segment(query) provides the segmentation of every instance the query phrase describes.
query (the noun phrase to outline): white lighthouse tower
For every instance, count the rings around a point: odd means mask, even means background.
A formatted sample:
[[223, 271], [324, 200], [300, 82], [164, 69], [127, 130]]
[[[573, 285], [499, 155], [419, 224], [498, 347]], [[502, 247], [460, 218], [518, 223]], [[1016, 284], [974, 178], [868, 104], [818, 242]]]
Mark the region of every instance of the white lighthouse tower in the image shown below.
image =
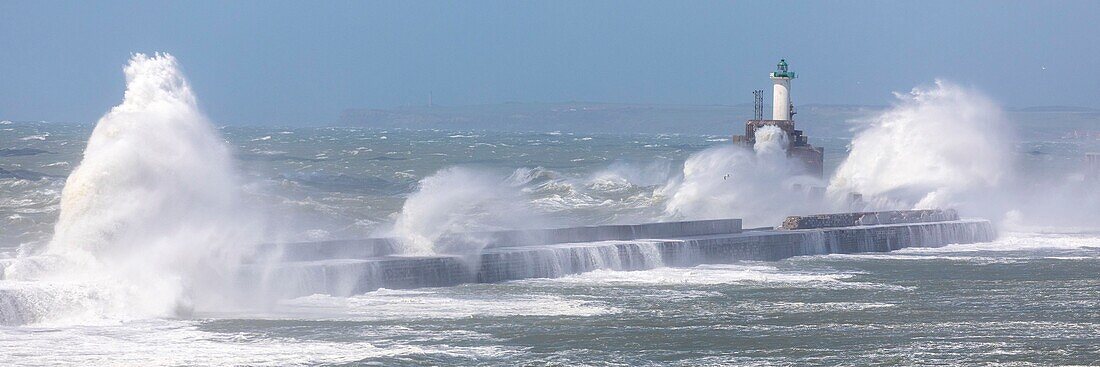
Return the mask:
[[772, 120], [792, 120], [793, 110], [793, 105], [790, 100], [790, 80], [796, 78], [796, 73], [788, 71], [788, 66], [784, 59], [781, 59], [777, 66], [777, 71], [770, 73], [770, 77], [773, 82], [773, 111]]
[[819, 177], [823, 177], [823, 166], [824, 148], [812, 146], [803, 131], [796, 128], [793, 118], [795, 112], [790, 99], [790, 81], [796, 77], [795, 73], [788, 70], [788, 66], [785, 60], [780, 60], [776, 71], [769, 74], [773, 84], [773, 113], [771, 119], [763, 119], [764, 108], [763, 103], [764, 90], [754, 90], [754, 114], [753, 119], [748, 120], [745, 125], [745, 135], [732, 135], [733, 143], [753, 150], [756, 142], [756, 133], [758, 129], [767, 126], [779, 127], [787, 136], [788, 145], [786, 151], [788, 157], [802, 162], [806, 173]]

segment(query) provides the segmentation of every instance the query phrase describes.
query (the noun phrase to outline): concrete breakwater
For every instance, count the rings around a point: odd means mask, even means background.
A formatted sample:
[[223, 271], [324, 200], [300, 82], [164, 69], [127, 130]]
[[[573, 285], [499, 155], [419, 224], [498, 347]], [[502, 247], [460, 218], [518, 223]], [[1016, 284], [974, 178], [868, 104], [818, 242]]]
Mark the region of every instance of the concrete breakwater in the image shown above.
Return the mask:
[[[452, 234], [439, 239], [436, 246], [443, 253], [462, 253], [469, 249], [528, 246], [615, 240], [630, 240], [646, 238], [667, 238], [740, 233], [742, 229], [742, 219], [707, 220], [617, 225], [586, 226], [578, 227], [475, 232]], [[395, 238], [368, 238], [364, 239], [278, 244], [268, 245], [261, 249], [261, 254], [275, 254], [279, 260], [289, 261], [320, 260], [342, 258], [366, 258], [400, 254], [402, 247], [400, 240]]]
[[959, 216], [955, 210], [925, 209], [927, 210], [911, 210], [868, 212], [837, 213], [800, 216], [789, 216], [784, 221], [781, 228], [786, 229], [802, 229], [859, 226], [861, 225], [934, 222], [958, 220]]
[[894, 219], [909, 217], [914, 222], [796, 229], [742, 230], [740, 219], [565, 228], [547, 230], [491, 232], [451, 237], [450, 242], [475, 241], [484, 244], [482, 250], [464, 254], [428, 256], [396, 256], [397, 242], [391, 239], [286, 245], [277, 261], [259, 262], [250, 267], [242, 280], [264, 285], [256, 291], [285, 296], [296, 296], [321, 293], [344, 296], [384, 288], [392, 289], [445, 286], [476, 282], [495, 282], [531, 278], [552, 278], [600, 269], [640, 270], [666, 266], [682, 267], [750, 260], [771, 261], [797, 256], [839, 253], [882, 252], [909, 247], [936, 247], [954, 243], [990, 242], [997, 236], [991, 223], [983, 219], [968, 219], [932, 220], [930, 216], [910, 213], [882, 215]]

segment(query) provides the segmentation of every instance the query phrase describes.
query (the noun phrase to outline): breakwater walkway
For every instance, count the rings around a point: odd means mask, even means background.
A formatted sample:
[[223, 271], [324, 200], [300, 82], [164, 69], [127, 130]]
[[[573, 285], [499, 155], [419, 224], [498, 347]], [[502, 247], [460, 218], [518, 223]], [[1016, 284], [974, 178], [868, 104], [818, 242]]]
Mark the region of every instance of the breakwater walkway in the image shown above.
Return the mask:
[[830, 214], [787, 218], [783, 225], [774, 229], [743, 230], [740, 219], [728, 219], [473, 233], [450, 236], [440, 240], [438, 248], [447, 249], [450, 254], [426, 256], [407, 256], [399, 254], [401, 248], [399, 240], [385, 238], [272, 245], [265, 249], [268, 256], [252, 263], [243, 280], [266, 285], [262, 291], [294, 296], [320, 293], [345, 296], [383, 288], [392, 289], [447, 286], [476, 282], [495, 282], [531, 278], [552, 278], [600, 269], [641, 270], [665, 266], [681, 267], [742, 261], [773, 261], [798, 256], [839, 253], [884, 252], [909, 247], [937, 247], [949, 244], [993, 241], [996, 235], [993, 225], [985, 219], [960, 219], [954, 211], [929, 210]]

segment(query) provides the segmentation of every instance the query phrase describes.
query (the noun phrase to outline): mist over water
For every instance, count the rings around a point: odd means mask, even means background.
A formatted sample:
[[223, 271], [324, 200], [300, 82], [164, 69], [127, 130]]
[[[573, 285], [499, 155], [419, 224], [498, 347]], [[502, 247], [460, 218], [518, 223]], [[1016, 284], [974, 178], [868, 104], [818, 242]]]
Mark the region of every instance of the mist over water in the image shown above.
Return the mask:
[[[1071, 364], [1096, 355], [1099, 241], [1096, 235], [1067, 225], [1095, 228], [1100, 217], [1100, 189], [1093, 174], [1080, 168], [1080, 153], [1100, 145], [1087, 142], [1019, 141], [1009, 115], [981, 92], [942, 81], [900, 96], [896, 105], [857, 124], [849, 155], [827, 182], [798, 174], [800, 164], [787, 158], [785, 135], [775, 128], [761, 128], [754, 150], [732, 146], [724, 136], [604, 135], [387, 130], [348, 128], [214, 128], [201, 112], [176, 60], [168, 55], [135, 55], [126, 69], [127, 89], [123, 102], [102, 117], [92, 131], [62, 125], [4, 124], [0, 140], [44, 151], [0, 162], [21, 164], [18, 174], [0, 172], [0, 295], [0, 323], [19, 326], [0, 326], [0, 357], [38, 365], [77, 363], [96, 357], [105, 363], [156, 365], [283, 365], [291, 363], [466, 364], [667, 364], [671, 355], [693, 354], [681, 364], [799, 364], [807, 359], [827, 364], [894, 364], [903, 361], [956, 364], [1026, 361]], [[995, 242], [876, 254], [809, 256], [785, 260], [620, 272], [605, 269], [563, 278], [352, 294], [356, 284], [334, 284], [335, 293], [277, 298], [286, 283], [325, 281], [328, 273], [352, 267], [361, 259], [295, 261], [292, 277], [255, 284], [235, 277], [268, 265], [253, 256], [254, 244], [277, 238], [290, 242], [386, 236], [401, 240], [401, 255], [473, 254], [485, 245], [474, 235], [449, 248], [440, 239], [477, 231], [741, 216], [747, 226], [776, 226], [785, 215], [850, 210], [848, 192], [864, 194], [863, 209], [955, 207], [965, 216], [985, 216], [1016, 230], [1042, 224], [1041, 233], [1007, 233]], [[845, 155], [841, 142], [810, 137], [832, 157]], [[827, 197], [816, 200], [798, 187], [828, 187]], [[1050, 167], [1044, 175], [1033, 175], [1027, 164]], [[259, 297], [257, 308], [239, 298]]]
[[642, 216], [629, 217], [635, 221], [652, 221], [733, 218], [744, 218], [752, 225], [771, 225], [794, 213], [807, 213], [821, 209], [820, 203], [807, 199], [807, 193], [794, 190], [795, 184], [802, 187], [823, 186], [822, 180], [801, 174], [801, 163], [786, 156], [787, 136], [778, 127], [768, 126], [758, 130], [756, 145], [751, 149], [729, 145], [709, 148], [686, 159], [680, 172], [670, 171], [669, 161], [656, 161], [646, 164], [614, 163], [583, 179], [561, 179], [541, 168], [519, 168], [505, 179], [489, 170], [478, 170], [465, 167], [449, 167], [421, 180], [416, 191], [408, 197], [397, 218], [391, 234], [403, 240], [411, 254], [433, 253], [436, 240], [447, 234], [505, 229], [535, 228], [556, 225], [588, 225], [593, 223], [576, 221], [556, 222], [551, 219], [554, 211], [611, 205], [610, 200], [592, 197], [596, 192], [603, 195], [625, 191], [637, 191], [634, 196], [620, 199], [633, 199], [657, 209]]
[[1008, 229], [1033, 229], [1041, 227], [1100, 228], [1100, 183], [1095, 172], [1086, 172], [1082, 154], [1072, 158], [1070, 164], [1030, 163], [1049, 167], [1039, 170], [1027, 166], [1027, 159], [1044, 158], [1041, 151], [1017, 152], [1020, 131], [1003, 109], [981, 91], [938, 79], [933, 86], [914, 88], [910, 93], [896, 93], [898, 100], [892, 108], [857, 124], [856, 134], [851, 143], [848, 155], [837, 169], [827, 187], [833, 210], [843, 210], [849, 193], [863, 194], [862, 210], [943, 208], [957, 208], [963, 215], [988, 218]]
[[1012, 192], [1015, 200], [1001, 219], [1006, 227], [1023, 231], [1054, 230], [1058, 228], [1073, 227], [1080, 231], [1100, 229], [1100, 182], [1094, 173], [1087, 173], [1082, 169], [1047, 177], [1039, 177], [1023, 180], [1015, 186]]
[[440, 238], [446, 235], [454, 235], [472, 232], [520, 228], [534, 228], [539, 222], [527, 199], [517, 186], [529, 182], [530, 178], [497, 176], [493, 171], [462, 167], [449, 167], [421, 180], [417, 190], [406, 199], [390, 234], [400, 239], [405, 246], [406, 254], [420, 254], [451, 253], [474, 254], [487, 244], [481, 243], [475, 238], [467, 238], [466, 247], [442, 249], [436, 247]]
[[852, 141], [849, 155], [838, 168], [827, 188], [837, 202], [851, 192], [863, 194], [868, 209], [959, 208], [969, 215], [990, 214], [991, 201], [1001, 199], [988, 194], [999, 192], [1013, 175], [1011, 127], [999, 106], [980, 92], [938, 79], [933, 87], [914, 89], [907, 94], [896, 94], [898, 100], [892, 108], [864, 123]]
[[[94, 310], [92, 317], [123, 318], [169, 317], [189, 312], [196, 302], [215, 302], [226, 291], [221, 286], [233, 277], [240, 259], [258, 239], [256, 214], [247, 212], [240, 201], [240, 186], [229, 147], [198, 108], [193, 94], [174, 57], [165, 53], [150, 56], [135, 54], [125, 69], [127, 87], [123, 101], [99, 119], [84, 151], [83, 159], [68, 177], [61, 195], [60, 216], [54, 228], [54, 235], [40, 255], [16, 261], [3, 272], [6, 279], [50, 281], [88, 294], [89, 299], [78, 301], [82, 307]], [[45, 312], [66, 311], [63, 307], [39, 305]]]
[[787, 158], [786, 149], [788, 143], [786, 134], [776, 126], [766, 126], [758, 129], [753, 150], [728, 144], [708, 149], [693, 155], [684, 162], [682, 174], [670, 179], [669, 183], [658, 190], [659, 194], [668, 197], [664, 213], [670, 218], [679, 219], [744, 218], [746, 225], [753, 226], [775, 225], [788, 215], [807, 212], [817, 206], [805, 194], [793, 190], [795, 183], [806, 187], [822, 185], [821, 181], [813, 177], [801, 175], [800, 162]]
[[[517, 168], [447, 165], [418, 179], [396, 209], [383, 218], [368, 234], [398, 238], [404, 255], [474, 254], [487, 244], [473, 236], [459, 241], [460, 247], [441, 247], [440, 238], [492, 230], [716, 218], [743, 218], [747, 227], [778, 225], [786, 215], [851, 210], [844, 199], [849, 191], [864, 194], [866, 209], [955, 207], [966, 215], [1016, 219], [1059, 208], [1050, 200], [1035, 206], [1002, 205], [1003, 199], [1031, 186], [1014, 183], [1010, 128], [999, 106], [977, 91], [940, 81], [935, 86], [900, 95], [896, 105], [858, 128], [849, 153], [828, 183], [801, 174], [801, 163], [786, 156], [786, 135], [776, 127], [760, 128], [753, 150], [723, 143], [686, 153], [682, 159], [616, 160], [569, 174], [535, 165]], [[97, 123], [80, 162], [66, 180], [54, 236], [38, 255], [6, 265], [5, 279], [63, 282], [66, 302], [76, 310], [92, 309], [95, 317], [139, 318], [185, 315], [193, 309], [212, 310], [231, 308], [237, 291], [232, 285], [244, 257], [264, 238], [261, 216], [243, 202], [251, 195], [244, 192], [231, 149], [196, 107], [195, 97], [171, 55], [135, 56], [126, 70], [127, 90], [124, 100]], [[281, 177], [307, 177], [306, 185], [332, 184], [335, 191], [363, 184], [342, 173], [329, 177], [319, 172]], [[355, 143], [351, 158], [383, 145], [383, 139]], [[310, 160], [301, 158], [298, 169], [306, 169], [339, 152], [327, 149]], [[828, 200], [811, 197], [805, 188], [828, 186]], [[473, 143], [469, 148], [486, 146], [494, 152], [509, 148], [509, 143]], [[247, 139], [254, 144], [270, 145], [280, 133]], [[259, 147], [261, 156], [282, 159], [287, 152]], [[417, 157], [410, 151], [410, 157], [371, 161], [397, 166]], [[1068, 188], [1096, 197], [1084, 184]], [[547, 143], [560, 142], [562, 135], [550, 134]], [[307, 198], [289, 203], [320, 204]], [[451, 139], [471, 139], [477, 135], [454, 135]], [[339, 141], [338, 136], [319, 136], [324, 141]], [[412, 176], [404, 171], [395, 171], [395, 177]], [[340, 205], [361, 205], [357, 198]], [[335, 229], [326, 226], [315, 232], [326, 233]], [[384, 180], [374, 180], [388, 186], [401, 186]], [[60, 309], [45, 307], [45, 315]], [[587, 138], [574, 144], [591, 144]]]
[[[561, 212], [577, 212], [581, 208], [600, 207], [615, 214], [623, 200], [601, 200], [609, 191], [631, 191], [634, 202], [649, 208], [603, 222], [676, 220], [738, 217], [750, 226], [774, 226], [788, 215], [861, 210], [955, 208], [966, 216], [986, 217], [1010, 226], [1026, 218], [1053, 223], [1088, 222], [1098, 205], [1074, 205], [1073, 199], [1088, 203], [1100, 203], [1085, 174], [1072, 169], [1052, 178], [1035, 177], [1023, 172], [1015, 145], [1017, 130], [1002, 107], [977, 89], [938, 79], [931, 85], [896, 94], [897, 100], [890, 108], [854, 122], [854, 135], [844, 159], [826, 181], [801, 174], [801, 162], [786, 157], [786, 135], [776, 127], [760, 128], [756, 144], [752, 150], [723, 143], [695, 152], [679, 161], [660, 160], [633, 164], [613, 163], [582, 179], [567, 179], [540, 167], [520, 170], [539, 178], [512, 182], [521, 192], [508, 189], [498, 190], [512, 201], [533, 203], [523, 211], [542, 217]], [[459, 192], [466, 189], [425, 190], [442, 185], [427, 185], [411, 197], [405, 208], [427, 202], [446, 203], [450, 191]], [[483, 211], [468, 217], [494, 217], [495, 227], [508, 227], [503, 215]], [[410, 223], [427, 211], [411, 216], [404, 210], [400, 221]], [[809, 188], [826, 188], [824, 199], [810, 194]], [[568, 220], [553, 222], [562, 225], [593, 224]], [[850, 194], [860, 194], [863, 201], [851, 202]], [[471, 187], [502, 186], [482, 182]], [[466, 200], [479, 201], [475, 195], [462, 195]], [[454, 175], [445, 169], [439, 175]], [[451, 184], [465, 181], [449, 178]], [[484, 194], [493, 190], [473, 190]], [[458, 202], [457, 207], [472, 207]]]

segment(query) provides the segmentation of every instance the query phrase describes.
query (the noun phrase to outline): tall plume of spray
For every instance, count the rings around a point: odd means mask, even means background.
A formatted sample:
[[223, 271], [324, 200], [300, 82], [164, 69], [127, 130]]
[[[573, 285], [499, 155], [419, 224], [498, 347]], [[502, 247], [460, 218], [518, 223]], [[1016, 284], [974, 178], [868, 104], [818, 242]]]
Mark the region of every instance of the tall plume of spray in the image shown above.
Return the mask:
[[1006, 118], [998, 105], [978, 91], [938, 80], [932, 88], [916, 88], [907, 94], [896, 94], [899, 100], [892, 108], [868, 122], [852, 141], [849, 156], [838, 168], [828, 187], [829, 196], [838, 204], [850, 193], [861, 193], [864, 197], [866, 207], [852, 209], [893, 209], [954, 207], [972, 215], [996, 216], [1004, 212], [996, 205], [1004, 183], [1012, 177], [1011, 140]]
[[99, 305], [101, 316], [131, 318], [173, 316], [192, 307], [194, 302], [217, 302], [216, 284], [227, 284], [248, 244], [255, 243], [255, 229], [239, 200], [239, 186], [230, 149], [197, 106], [196, 99], [175, 58], [167, 53], [150, 56], [135, 54], [124, 70], [127, 82], [124, 100], [99, 120], [87, 144], [81, 164], [69, 175], [62, 193], [60, 217], [44, 255], [58, 259], [59, 267], [41, 276], [52, 281], [84, 283], [91, 287], [106, 305]]
[[752, 150], [730, 145], [726, 145], [708, 149], [693, 155], [685, 161], [682, 174], [669, 181], [665, 186], [658, 189], [658, 194], [668, 197], [665, 207], [666, 219], [744, 218], [748, 226], [773, 225], [781, 221], [785, 215], [810, 212], [816, 209], [814, 203], [791, 190], [796, 183], [806, 187], [822, 185], [819, 179], [801, 174], [801, 163], [786, 156], [786, 149], [788, 145], [787, 136], [779, 127], [765, 126], [756, 131], [756, 142]]

